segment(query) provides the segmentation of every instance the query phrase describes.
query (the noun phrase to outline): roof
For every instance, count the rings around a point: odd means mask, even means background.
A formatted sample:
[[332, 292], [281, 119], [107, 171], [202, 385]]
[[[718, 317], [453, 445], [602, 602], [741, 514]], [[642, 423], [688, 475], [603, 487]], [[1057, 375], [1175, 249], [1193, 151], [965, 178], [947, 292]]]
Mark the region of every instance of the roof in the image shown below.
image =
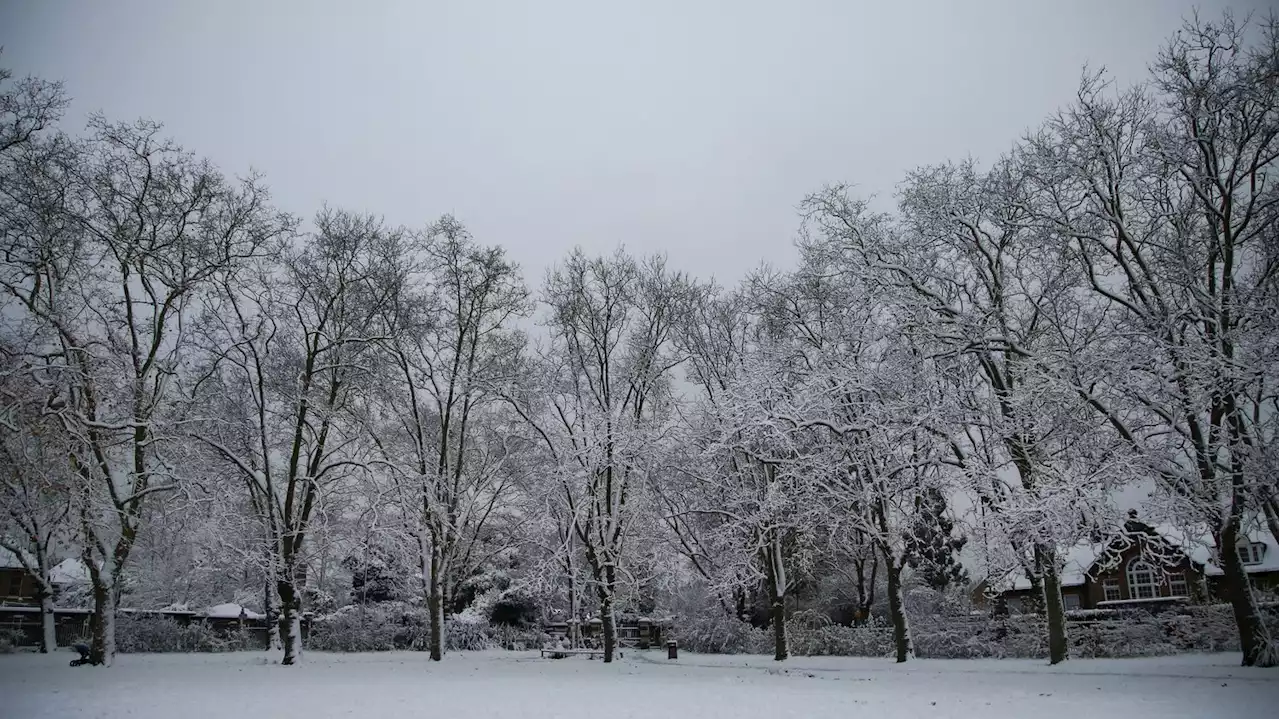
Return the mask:
[[[1165, 523], [1150, 526], [1157, 536], [1166, 541], [1202, 569], [1205, 576], [1222, 576], [1223, 571], [1216, 563], [1216, 551], [1213, 538], [1211, 534], [1191, 533], [1172, 524]], [[1118, 531], [1103, 542], [1081, 541], [1062, 551], [1065, 561], [1060, 576], [1062, 587], [1082, 586], [1085, 582], [1086, 577], [1119, 535]], [[1254, 529], [1244, 533], [1250, 543], [1262, 543], [1266, 547], [1261, 563], [1245, 566], [1246, 573], [1253, 574], [1275, 572], [1280, 571], [1280, 548], [1268, 530]], [[1031, 589], [1031, 582], [1023, 572], [1014, 570], [1003, 580], [994, 580], [991, 585], [999, 591]]]
[[204, 616], [211, 618], [230, 619], [236, 619], [240, 618], [242, 611], [246, 619], [261, 619], [264, 615], [258, 613], [247, 609], [236, 603], [224, 603], [209, 607], [204, 611]]
[[[1206, 576], [1222, 576], [1224, 572], [1216, 562], [1216, 551], [1213, 538], [1210, 534], [1190, 533], [1179, 527], [1167, 523], [1153, 526], [1158, 534], [1179, 548], [1191, 561], [1203, 566], [1203, 571]], [[1250, 574], [1266, 573], [1280, 571], [1280, 550], [1275, 539], [1268, 530], [1255, 529], [1245, 533], [1248, 542], [1262, 544], [1266, 547], [1261, 563], [1245, 565], [1245, 571]]]
[[[1060, 576], [1062, 587], [1079, 586], [1085, 584], [1085, 576], [1096, 561], [1105, 548], [1105, 544], [1082, 541], [1066, 549], [1064, 565]], [[1014, 572], [1011, 583], [1005, 582], [1002, 589], [1025, 590], [1031, 588], [1031, 584], [1024, 572]]]
[[89, 582], [90, 578], [87, 565], [79, 558], [71, 557], [54, 566], [50, 571], [50, 580], [55, 584], [72, 584]]

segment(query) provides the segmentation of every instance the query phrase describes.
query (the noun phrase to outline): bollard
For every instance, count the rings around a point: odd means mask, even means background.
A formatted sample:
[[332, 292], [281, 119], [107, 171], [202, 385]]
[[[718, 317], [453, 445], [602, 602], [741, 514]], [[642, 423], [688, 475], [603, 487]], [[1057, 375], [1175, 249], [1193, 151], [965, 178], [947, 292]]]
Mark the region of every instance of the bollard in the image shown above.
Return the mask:
[[677, 660], [677, 645], [676, 641], [672, 640], [666, 643], [668, 654], [668, 660]]

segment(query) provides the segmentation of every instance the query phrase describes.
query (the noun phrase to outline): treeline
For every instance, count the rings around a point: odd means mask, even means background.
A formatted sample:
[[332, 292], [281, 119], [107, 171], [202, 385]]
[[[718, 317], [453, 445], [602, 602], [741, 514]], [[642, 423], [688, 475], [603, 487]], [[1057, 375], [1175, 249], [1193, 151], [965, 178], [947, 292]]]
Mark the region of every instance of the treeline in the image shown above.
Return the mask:
[[80, 136], [54, 129], [68, 103], [60, 84], [6, 76], [0, 100], [0, 341], [3, 402], [15, 406], [15, 431], [4, 431], [4, 543], [31, 569], [51, 620], [54, 560], [74, 547], [90, 573], [94, 658], [112, 660], [115, 610], [124, 595], [176, 603], [233, 586], [264, 605], [289, 665], [301, 656], [301, 612], [324, 604], [335, 571], [354, 581], [353, 600], [417, 596], [428, 608], [431, 657], [444, 655], [447, 616], [508, 591], [600, 617], [606, 662], [613, 658], [619, 611], [651, 611], [690, 597], [740, 620], [766, 605], [777, 659], [788, 657], [787, 619], [797, 590], [840, 576], [856, 593], [855, 616], [865, 618], [883, 581], [898, 661], [913, 655], [903, 591], [909, 586], [968, 587], [958, 555], [967, 538], [988, 580], [1022, 572], [1042, 594], [1050, 661], [1065, 660], [1069, 644], [1060, 584], [1063, 548], [1124, 520], [1113, 499], [1120, 488], [1150, 485], [1146, 514], [1213, 537], [1246, 665], [1275, 665], [1275, 648], [1235, 545], [1257, 526], [1277, 535], [1277, 67], [1275, 19], [1254, 27], [1228, 17], [1186, 25], [1156, 57], [1146, 83], [1117, 89], [1102, 74], [1083, 77], [1076, 99], [989, 166], [951, 162], [912, 170], [899, 186], [897, 211], [878, 214], [846, 187], [829, 187], [805, 199], [795, 268], [757, 272], [727, 288], [671, 270], [661, 257], [569, 253], [532, 290], [501, 248], [477, 241], [451, 216], [419, 228], [391, 227], [377, 217], [325, 207], [308, 223], [275, 207], [259, 177], [232, 177], [165, 138], [158, 124], [93, 118]]

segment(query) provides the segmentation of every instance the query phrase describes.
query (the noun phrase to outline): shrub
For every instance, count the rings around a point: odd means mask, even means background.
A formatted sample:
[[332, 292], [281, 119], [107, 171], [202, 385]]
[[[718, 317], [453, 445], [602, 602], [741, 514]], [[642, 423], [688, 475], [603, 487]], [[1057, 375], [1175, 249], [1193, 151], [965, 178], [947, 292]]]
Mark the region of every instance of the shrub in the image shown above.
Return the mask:
[[492, 636], [490, 624], [484, 623], [465, 622], [447, 619], [445, 623], [445, 645], [446, 651], [474, 651], [494, 648], [497, 644]]
[[135, 613], [121, 613], [116, 619], [116, 641], [118, 652], [127, 653], [181, 652], [214, 652], [237, 651], [256, 648], [257, 643], [249, 632], [220, 632], [203, 623], [183, 624], [169, 616]]
[[428, 631], [427, 613], [422, 607], [401, 602], [388, 602], [368, 605], [350, 605], [314, 620], [307, 645], [313, 650], [343, 652], [382, 651], [426, 648]]
[[490, 635], [493, 641], [498, 647], [508, 650], [519, 650], [539, 648], [543, 646], [544, 636], [538, 628], [523, 628], [499, 624], [495, 624], [490, 627]]
[[769, 633], [716, 609], [708, 609], [692, 615], [683, 617], [675, 624], [668, 637], [677, 641], [680, 646], [692, 652], [725, 654], [768, 653], [772, 651], [772, 639]]
[[489, 619], [494, 626], [505, 625], [519, 627], [536, 626], [539, 612], [538, 600], [526, 592], [514, 589], [509, 589], [500, 593], [490, 608]]
[[[351, 652], [426, 649], [429, 642], [429, 616], [423, 607], [402, 602], [387, 602], [367, 605], [350, 605], [314, 621], [308, 645], [310, 649], [322, 651]], [[445, 624], [445, 651], [471, 651], [498, 648], [514, 649], [541, 647], [542, 635], [537, 629], [490, 624], [470, 611], [463, 616], [447, 618]]]
[[0, 653], [5, 654], [14, 653], [19, 646], [25, 641], [25, 635], [21, 630], [10, 627], [0, 628]]
[[788, 622], [789, 647], [791, 652], [801, 656], [847, 656], [880, 657], [887, 656], [894, 651], [892, 632], [882, 627], [851, 627], [831, 625], [819, 627], [809, 626]]
[[[1071, 655], [1078, 658], [1111, 658], [1166, 655], [1182, 652], [1229, 651], [1239, 649], [1235, 626], [1229, 605], [1181, 607], [1177, 610], [1154, 615], [1143, 611], [1102, 610], [1093, 612], [1074, 612], [1067, 629]], [[918, 658], [1042, 658], [1048, 655], [1046, 622], [1041, 615], [1027, 614], [996, 618], [985, 616], [931, 617], [911, 623], [912, 641]], [[789, 649], [796, 656], [829, 655], [879, 657], [891, 656], [894, 647], [891, 629], [883, 626], [853, 627], [826, 625], [805, 614], [788, 623]], [[772, 633], [767, 629], [758, 629], [716, 610], [681, 619], [671, 633], [683, 647], [694, 652], [734, 654], [741, 653], [772, 654]]]

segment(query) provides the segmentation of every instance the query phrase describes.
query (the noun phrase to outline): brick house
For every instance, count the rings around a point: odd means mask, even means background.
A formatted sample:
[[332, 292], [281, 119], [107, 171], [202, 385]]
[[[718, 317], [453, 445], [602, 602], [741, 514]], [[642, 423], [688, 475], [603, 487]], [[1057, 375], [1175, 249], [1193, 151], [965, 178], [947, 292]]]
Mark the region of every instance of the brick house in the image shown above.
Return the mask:
[[[1211, 537], [1191, 537], [1171, 525], [1147, 525], [1131, 517], [1123, 529], [1108, 535], [1081, 542], [1063, 551], [1065, 560], [1061, 575], [1063, 598], [1067, 610], [1149, 606], [1153, 608], [1178, 603], [1204, 603], [1223, 599], [1221, 592], [1222, 569], [1216, 564]], [[1275, 540], [1268, 531], [1247, 532], [1247, 538], [1236, 549], [1256, 590], [1274, 597], [1276, 590], [1280, 556]], [[996, 583], [996, 604], [1015, 611], [1028, 610], [1038, 601], [1026, 576], [1020, 573]]]

